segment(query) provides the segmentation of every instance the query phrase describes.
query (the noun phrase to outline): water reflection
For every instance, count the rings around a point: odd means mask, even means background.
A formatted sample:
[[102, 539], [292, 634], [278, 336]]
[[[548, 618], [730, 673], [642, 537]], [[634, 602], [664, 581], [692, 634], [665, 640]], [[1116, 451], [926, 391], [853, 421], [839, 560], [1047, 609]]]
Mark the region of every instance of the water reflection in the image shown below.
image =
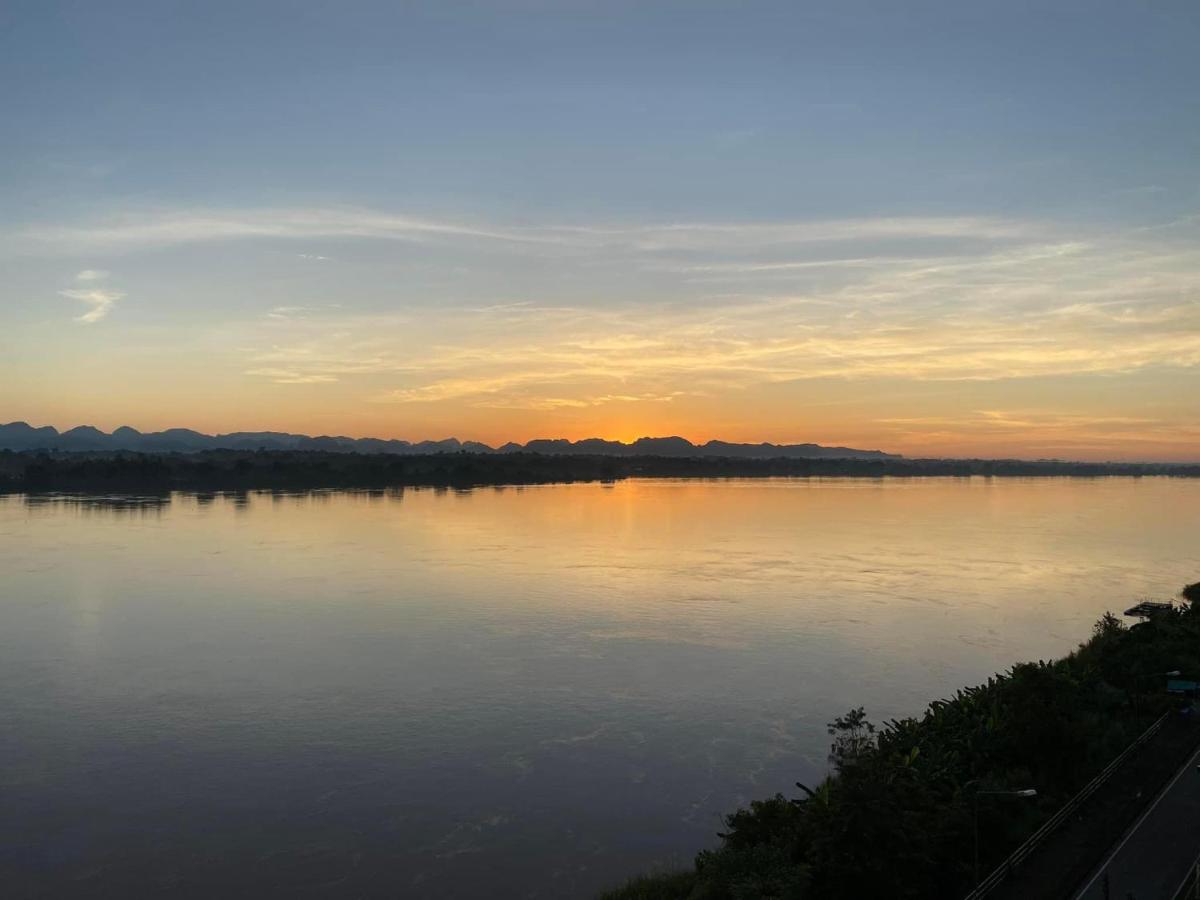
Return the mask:
[[[428, 491], [440, 496], [451, 492], [457, 495], [472, 493], [471, 488], [393, 487], [385, 489], [340, 490], [336, 489], [279, 489], [256, 491], [243, 490], [190, 492], [182, 491], [158, 494], [110, 493], [60, 493], [0, 494], [0, 504], [19, 503], [31, 511], [50, 509], [71, 510], [80, 513], [102, 512], [117, 514], [159, 514], [173, 503], [193, 504], [198, 508], [208, 508], [223, 503], [236, 510], [246, 510], [257, 501], [286, 502], [295, 505], [325, 505], [336, 495], [362, 498], [374, 503], [389, 501], [397, 503], [402, 500], [406, 491]], [[496, 487], [495, 492], [503, 492], [505, 487]]]
[[33, 885], [42, 895], [331, 895], [424, 897], [585, 896], [629, 872], [687, 859], [720, 829], [720, 814], [740, 803], [820, 776], [826, 753], [825, 721], [859, 703], [878, 718], [904, 714], [1019, 659], [1055, 656], [1075, 646], [1099, 614], [1135, 596], [1162, 596], [1197, 577], [1200, 483], [1161, 479], [832, 481], [629, 482], [498, 489], [177, 494], [166, 497], [32, 496], [0, 500], [0, 678], [4, 715], [0, 736], [0, 884]]
[[173, 502], [170, 494], [151, 495], [131, 494], [73, 494], [52, 493], [15, 495], [15, 499], [22, 501], [30, 511], [52, 511], [56, 509], [67, 509], [83, 514], [102, 513], [116, 515], [158, 515]]

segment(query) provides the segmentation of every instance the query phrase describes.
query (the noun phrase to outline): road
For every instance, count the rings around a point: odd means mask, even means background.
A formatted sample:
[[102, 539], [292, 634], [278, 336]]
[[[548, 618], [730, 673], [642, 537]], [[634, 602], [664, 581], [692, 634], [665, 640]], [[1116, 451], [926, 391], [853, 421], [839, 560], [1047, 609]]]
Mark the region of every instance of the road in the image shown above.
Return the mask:
[[1076, 896], [1076, 900], [1172, 900], [1200, 853], [1200, 758], [1200, 750], [1193, 754], [1100, 865], [1084, 882], [1084, 887]]

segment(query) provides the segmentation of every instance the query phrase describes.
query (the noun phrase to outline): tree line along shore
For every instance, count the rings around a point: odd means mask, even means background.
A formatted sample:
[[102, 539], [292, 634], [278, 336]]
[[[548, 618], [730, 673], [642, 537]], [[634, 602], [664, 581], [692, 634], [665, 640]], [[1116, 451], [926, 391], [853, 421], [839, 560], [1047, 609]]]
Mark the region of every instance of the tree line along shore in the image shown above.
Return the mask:
[[1054, 460], [773, 458], [767, 459], [656, 456], [564, 455], [528, 453], [485, 454], [465, 452], [406, 455], [310, 451], [216, 450], [188, 453], [0, 451], [0, 491], [133, 491], [361, 488], [412, 486], [462, 487], [603, 481], [635, 478], [860, 477], [1068, 477], [1145, 476], [1200, 477], [1200, 464], [1071, 462]]

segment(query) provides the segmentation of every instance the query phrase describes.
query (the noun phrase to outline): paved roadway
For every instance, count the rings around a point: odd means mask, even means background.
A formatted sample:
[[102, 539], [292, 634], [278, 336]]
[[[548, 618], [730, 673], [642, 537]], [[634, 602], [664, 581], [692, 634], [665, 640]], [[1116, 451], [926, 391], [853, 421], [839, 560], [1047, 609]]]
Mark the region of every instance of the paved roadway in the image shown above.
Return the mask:
[[[1189, 759], [1096, 870], [1085, 880], [1083, 889], [1076, 896], [1076, 900], [1173, 900], [1200, 852], [1200, 750]], [[1107, 894], [1105, 890], [1105, 872], [1108, 876]]]

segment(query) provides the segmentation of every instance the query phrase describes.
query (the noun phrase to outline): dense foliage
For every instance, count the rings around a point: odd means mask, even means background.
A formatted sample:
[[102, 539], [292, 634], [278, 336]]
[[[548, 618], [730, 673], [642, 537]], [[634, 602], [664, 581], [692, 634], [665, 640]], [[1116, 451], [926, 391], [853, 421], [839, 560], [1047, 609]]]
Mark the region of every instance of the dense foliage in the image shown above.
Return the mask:
[[[694, 872], [638, 881], [608, 895], [612, 898], [691, 898], [695, 900], [749, 900], [753, 898], [960, 898], [973, 884], [972, 804], [988, 797], [979, 818], [985, 869], [997, 863], [1172, 703], [1164, 691], [1165, 671], [1177, 669], [1190, 679], [1200, 677], [1200, 582], [1182, 590], [1185, 603], [1130, 628], [1108, 613], [1097, 623], [1090, 639], [1071, 655], [1058, 661], [1020, 664], [980, 685], [931, 704], [921, 717], [891, 721], [876, 729], [860, 707], [830, 723], [832, 773], [818, 786], [797, 785], [799, 796], [766, 798], [728, 816], [719, 849], [699, 853]], [[1014, 802], [977, 792], [1037, 788], [1038, 799]]]
[[213, 490], [365, 488], [431, 485], [461, 487], [486, 485], [615, 480], [633, 477], [754, 477], [1087, 476], [1153, 476], [1200, 477], [1200, 466], [1155, 464], [998, 460], [831, 459], [634, 456], [447, 452], [401, 455], [390, 453], [355, 453], [309, 450], [213, 450], [191, 453], [85, 452], [15, 452], [0, 450], [0, 491], [128, 491], [145, 493], [178, 490]]

